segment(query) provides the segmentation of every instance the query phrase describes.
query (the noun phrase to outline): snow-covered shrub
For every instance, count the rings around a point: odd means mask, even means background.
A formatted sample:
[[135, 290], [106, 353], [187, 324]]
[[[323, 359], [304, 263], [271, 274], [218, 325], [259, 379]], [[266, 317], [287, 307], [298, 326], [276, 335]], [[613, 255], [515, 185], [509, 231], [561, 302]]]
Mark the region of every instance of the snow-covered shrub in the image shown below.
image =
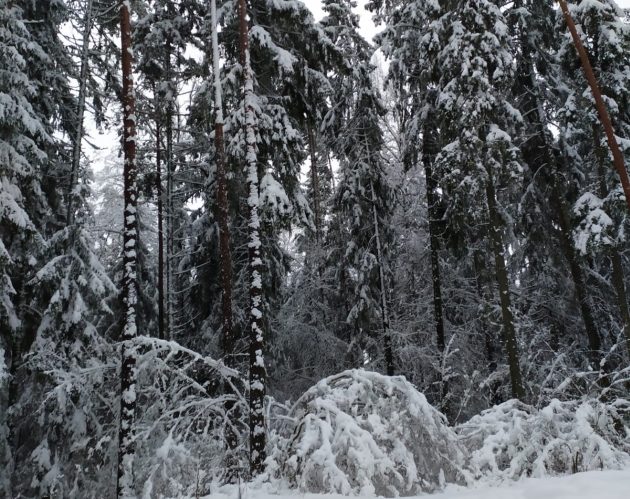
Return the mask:
[[511, 400], [484, 412], [455, 429], [470, 452], [471, 457], [470, 466], [478, 477], [493, 480], [516, 479], [526, 476], [538, 477], [601, 469], [618, 469], [630, 464], [629, 429], [623, 418], [630, 408], [628, 401], [618, 401], [608, 405], [594, 399], [563, 402], [554, 399], [545, 407], [540, 410], [515, 400]]
[[[81, 355], [61, 357], [52, 348], [36, 350], [20, 374], [26, 381], [24, 392], [29, 402], [14, 405], [10, 414], [21, 443], [15, 450], [16, 467], [12, 477], [13, 494], [8, 496], [94, 499], [114, 496], [116, 483], [110, 478], [115, 475], [118, 440], [120, 346], [94, 333]], [[231, 421], [225, 408], [240, 409], [241, 419], [247, 417], [237, 373], [214, 360], [200, 355], [174, 342], [140, 336], [133, 342], [137, 351], [138, 391], [135, 428], [136, 456], [134, 467], [138, 497], [154, 499], [202, 495], [208, 491], [208, 484], [223, 473], [226, 458], [225, 433]], [[242, 445], [233, 452], [243, 454], [247, 423], [240, 420], [235, 430]], [[38, 376], [26, 377], [26, 366]], [[3, 435], [2, 416], [0, 412], [0, 439]], [[234, 388], [227, 395], [225, 387], [231, 383]], [[0, 444], [0, 464], [3, 449]]]
[[293, 422], [288, 425], [285, 441], [269, 460], [270, 470], [287, 479], [293, 485], [310, 492], [336, 492], [345, 494], [414, 495], [421, 491], [435, 490], [446, 482], [462, 482], [464, 478], [463, 464], [465, 459], [455, 434], [448, 426], [446, 418], [430, 405], [424, 396], [402, 377], [390, 377], [362, 370], [349, 370], [323, 380], [308, 390], [294, 405], [289, 415]]
[[[247, 413], [245, 400], [241, 394], [237, 372], [210, 358], [205, 357], [174, 342], [139, 336], [136, 341], [138, 352], [138, 378], [140, 389], [138, 404], [136, 428], [137, 451], [136, 468], [136, 483], [142, 486], [142, 498], [151, 499], [205, 495], [211, 482], [223, 475], [226, 467], [226, 444], [227, 432], [231, 430], [238, 436], [239, 447], [233, 450], [236, 462], [246, 460], [245, 436], [247, 432]], [[225, 411], [229, 408], [241, 416], [235, 427], [230, 427], [234, 422], [234, 418]], [[226, 393], [225, 386], [231, 386], [230, 393]]]

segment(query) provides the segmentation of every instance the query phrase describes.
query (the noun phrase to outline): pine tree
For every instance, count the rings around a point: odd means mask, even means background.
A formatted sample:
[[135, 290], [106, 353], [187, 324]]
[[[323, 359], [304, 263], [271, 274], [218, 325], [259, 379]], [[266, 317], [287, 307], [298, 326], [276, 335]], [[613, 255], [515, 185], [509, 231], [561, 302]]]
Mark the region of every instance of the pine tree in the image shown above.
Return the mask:
[[123, 310], [124, 316], [122, 336], [122, 347], [119, 438], [117, 483], [117, 496], [121, 499], [135, 497], [133, 472], [134, 454], [134, 424], [136, 405], [136, 348], [133, 343], [137, 335], [136, 311], [138, 294], [137, 273], [137, 245], [138, 237], [136, 167], [135, 102], [132, 67], [132, 38], [129, 5], [123, 2], [120, 11], [122, 82], [123, 133], [124, 173], [124, 217], [123, 240]]
[[391, 277], [389, 266], [391, 235], [389, 227], [393, 206], [393, 195], [382, 154], [384, 142], [381, 124], [385, 112], [371, 75], [373, 68], [369, 63], [372, 52], [368, 44], [358, 33], [358, 17], [352, 10], [353, 2], [324, 2], [323, 8], [327, 15], [322, 21], [326, 33], [338, 49], [343, 63], [331, 82], [336, 96], [329, 111], [324, 117], [322, 128], [333, 153], [340, 161], [339, 181], [336, 187], [332, 211], [333, 221], [329, 230], [330, 244], [339, 248], [329, 253], [330, 265], [340, 266], [334, 274], [343, 276], [341, 292], [347, 295], [342, 298], [349, 308], [344, 319], [352, 329], [346, 341], [356, 344], [360, 352], [355, 360], [362, 363], [366, 354], [372, 362], [378, 358], [386, 373], [394, 373], [394, 358], [388, 306]]
[[[628, 210], [624, 203], [622, 187], [610, 161], [601, 123], [589, 98], [586, 82], [575, 65], [575, 50], [570, 39], [565, 36], [559, 49], [559, 56], [568, 94], [560, 93], [565, 102], [560, 109], [562, 120], [563, 144], [582, 175], [578, 187], [575, 210], [581, 219], [577, 228], [576, 245], [583, 254], [606, 254], [611, 270], [602, 272], [609, 274], [615, 297], [611, 296], [605, 301], [616, 302], [626, 346], [630, 340], [628, 322], [630, 318], [624, 281], [624, 267], [620, 252], [623, 243]], [[628, 127], [627, 104], [629, 98], [627, 83], [629, 79], [627, 49], [630, 43], [630, 33], [626, 25], [619, 22], [622, 14], [614, 2], [605, 2], [595, 5], [581, 2], [574, 7], [572, 13], [586, 47], [590, 61], [596, 73], [615, 127], [622, 136], [627, 134]], [[600, 337], [600, 345], [594, 341], [589, 341], [591, 364], [601, 363], [607, 349]], [[603, 350], [598, 354], [593, 351], [597, 347]], [[582, 109], [571, 107], [578, 104]]]

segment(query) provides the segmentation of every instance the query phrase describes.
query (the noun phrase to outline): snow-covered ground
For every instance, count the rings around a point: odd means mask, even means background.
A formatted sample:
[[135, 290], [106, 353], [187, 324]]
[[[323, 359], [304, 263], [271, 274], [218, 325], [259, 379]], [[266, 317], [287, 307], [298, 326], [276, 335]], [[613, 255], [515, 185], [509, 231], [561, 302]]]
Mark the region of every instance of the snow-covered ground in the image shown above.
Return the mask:
[[[456, 486], [448, 486], [444, 492], [416, 497], [426, 499], [630, 499], [630, 469], [621, 471], [594, 471], [576, 474], [568, 476], [538, 479], [532, 478], [497, 486], [482, 485], [472, 488], [467, 488]], [[240, 499], [347, 499], [347, 496], [336, 494], [314, 494], [277, 490], [268, 486], [260, 488], [249, 487], [241, 487]], [[203, 499], [239, 499], [239, 493], [238, 488], [226, 486]]]

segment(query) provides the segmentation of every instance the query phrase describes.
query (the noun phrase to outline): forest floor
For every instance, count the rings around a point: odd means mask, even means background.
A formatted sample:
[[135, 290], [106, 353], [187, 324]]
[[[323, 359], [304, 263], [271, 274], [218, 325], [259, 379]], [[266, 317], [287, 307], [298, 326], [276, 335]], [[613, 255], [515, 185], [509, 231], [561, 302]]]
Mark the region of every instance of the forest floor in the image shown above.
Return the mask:
[[[490, 485], [480, 484], [474, 487], [448, 486], [443, 492], [416, 497], [426, 499], [628, 499], [630, 495], [630, 469], [621, 471], [593, 471], [560, 477], [538, 478], [531, 478], [499, 485]], [[236, 486], [225, 487], [202, 499], [240, 499], [266, 499], [348, 499], [340, 494], [313, 494], [267, 487], [260, 488], [251, 486], [241, 487], [241, 494]], [[366, 499], [371, 496], [366, 496], [354, 499]]]

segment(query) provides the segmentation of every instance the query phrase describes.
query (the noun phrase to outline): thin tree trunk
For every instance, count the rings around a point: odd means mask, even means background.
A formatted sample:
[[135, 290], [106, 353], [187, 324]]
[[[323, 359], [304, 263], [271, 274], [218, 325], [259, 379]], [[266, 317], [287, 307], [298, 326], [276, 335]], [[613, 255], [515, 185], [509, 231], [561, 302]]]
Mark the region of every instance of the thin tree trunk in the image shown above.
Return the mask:
[[164, 278], [164, 242], [163, 219], [164, 215], [163, 211], [163, 195], [162, 176], [161, 153], [161, 127], [160, 112], [156, 107], [156, 112], [158, 116], [156, 116], [156, 174], [158, 233], [158, 338], [165, 339], [165, 318], [164, 303], [165, 299]]
[[230, 367], [234, 367], [235, 362], [234, 358], [235, 340], [233, 329], [232, 302], [232, 261], [230, 245], [229, 218], [228, 190], [226, 174], [224, 139], [224, 125], [218, 39], [218, 31], [216, 7], [216, 0], [211, 0], [213, 64], [215, 103], [215, 140], [217, 175], [217, 215], [220, 233], [219, 237], [220, 257], [220, 273], [222, 288], [222, 349], [226, 364]]
[[[166, 302], [166, 326], [165, 335], [167, 339], [172, 339], [174, 335], [175, 322], [174, 317], [174, 235], [175, 228], [174, 197], [174, 173], [173, 150], [173, 96], [169, 91], [166, 113], [166, 168], [167, 172], [166, 221], [167, 228], [166, 233], [166, 254], [165, 258], [166, 266], [166, 290], [165, 294]], [[170, 59], [170, 44], [167, 43], [166, 68], [166, 78], [170, 78], [172, 73]]]
[[137, 212], [135, 102], [132, 67], [132, 41], [129, 6], [128, 2], [123, 2], [120, 9], [122, 77], [123, 81], [122, 101], [123, 115], [124, 189], [123, 279], [123, 297], [124, 323], [122, 335], [122, 351], [119, 436], [117, 486], [118, 499], [129, 499], [135, 497], [133, 467], [135, 452], [133, 429], [136, 404], [136, 351], [132, 343], [137, 335], [136, 309], [137, 305], [137, 249], [138, 245]]
[[[445, 333], [439, 259], [439, 240], [437, 224], [437, 202], [436, 193], [437, 183], [433, 171], [433, 164], [438, 151], [437, 134], [434, 124], [427, 118], [423, 133], [423, 161], [425, 172], [429, 235], [432, 278], [434, 319], [436, 331], [436, 342], [439, 354], [440, 366], [444, 365], [445, 345]], [[442, 379], [441, 401], [443, 405], [448, 391], [448, 386], [446, 381]]]
[[376, 202], [376, 197], [373, 182], [370, 182], [372, 207], [373, 215], [373, 220], [377, 250], [377, 257], [379, 269], [379, 277], [381, 301], [381, 314], [383, 333], [384, 348], [386, 368], [386, 372], [388, 376], [394, 376], [394, 368], [392, 342], [388, 309], [387, 304], [387, 291], [384, 273], [384, 263], [382, 247], [380, 237], [380, 230]]
[[[235, 350], [236, 337], [234, 338], [232, 308], [232, 260], [230, 244], [228, 190], [226, 174], [224, 139], [224, 125], [218, 37], [218, 25], [216, 7], [216, 0], [211, 0], [212, 36], [213, 63], [215, 102], [215, 140], [217, 175], [217, 216], [219, 227], [220, 274], [222, 287], [222, 330], [221, 343], [223, 354], [226, 364], [230, 367], [236, 367]], [[238, 435], [233, 429], [236, 421], [239, 417], [233, 401], [228, 401], [225, 407], [228, 420], [225, 437], [229, 455], [227, 464], [226, 477], [228, 482], [233, 482], [238, 473], [237, 466], [237, 459], [232, 455], [238, 444]], [[233, 393], [231, 383], [225, 382], [226, 393]]]
[[87, 77], [89, 62], [89, 48], [90, 34], [92, 26], [92, 20], [93, 0], [87, 0], [85, 9], [84, 22], [84, 29], [82, 38], [81, 63], [79, 82], [79, 90], [77, 108], [77, 113], [76, 134], [74, 138], [72, 160], [68, 192], [68, 203], [66, 219], [66, 225], [70, 226], [74, 221], [74, 188], [80, 167], [85, 107], [87, 88]]
[[508, 277], [504, 255], [505, 251], [501, 233], [501, 221], [497, 210], [495, 190], [491, 172], [488, 169], [488, 177], [486, 185], [486, 189], [490, 226], [490, 236], [495, 262], [495, 270], [499, 293], [502, 316], [503, 343], [507, 353], [511, 384], [512, 396], [522, 401], [525, 396], [520, 368], [518, 346], [516, 338], [511, 302]]
[[309, 147], [311, 159], [311, 180], [313, 195], [313, 204], [315, 220], [315, 232], [316, 240], [319, 241], [321, 228], [321, 213], [320, 202], [319, 181], [319, 177], [317, 167], [315, 138], [312, 126], [310, 123], [307, 125], [308, 131]]
[[476, 249], [473, 253], [473, 261], [475, 276], [475, 280], [478, 296], [483, 298], [483, 312], [480, 314], [483, 319], [482, 323], [485, 351], [489, 374], [489, 378], [493, 379], [492, 383], [487, 384], [490, 392], [490, 401], [493, 406], [503, 402], [499, 394], [500, 383], [493, 374], [497, 372], [498, 355], [495, 341], [496, 339], [489, 326], [490, 307], [489, 306], [491, 299], [487, 290], [489, 286], [489, 279], [487, 275], [485, 258], [480, 249]]
[[256, 135], [255, 131], [256, 119], [254, 108], [253, 78], [249, 50], [249, 32], [247, 24], [247, 9], [245, 0], [239, 0], [240, 53], [243, 76], [245, 119], [244, 131], [246, 144], [245, 158], [248, 190], [249, 228], [250, 305], [250, 350], [249, 390], [250, 402], [250, 472], [252, 476], [260, 474], [264, 469], [264, 462], [266, 458], [266, 438], [264, 408], [264, 402], [266, 391], [266, 372], [264, 360], [264, 339], [262, 275], [263, 271], [262, 252], [260, 234], [260, 223], [258, 211], [259, 197], [259, 186]]
[[583, 320], [589, 346], [588, 358], [591, 364], [594, 369], [599, 369], [602, 357], [601, 348], [601, 341], [593, 316], [588, 298], [587, 291], [586, 282], [582, 268], [578, 260], [571, 236], [570, 217], [566, 204], [562, 199], [559, 189], [554, 185], [552, 194], [555, 199], [556, 209], [558, 212], [558, 220], [560, 228], [560, 233], [561, 245], [568, 262], [575, 287], [575, 291]]
[[[608, 254], [612, 267], [612, 283], [616, 293], [617, 303], [622, 322], [628, 357], [630, 360], [630, 310], [628, 306], [628, 300], [624, 277], [624, 273], [622, 261], [618, 247], [612, 245], [608, 250]], [[594, 125], [593, 130], [594, 145], [598, 166], [598, 174], [600, 182], [600, 196], [603, 200], [610, 194], [606, 182], [606, 175], [605, 162], [607, 158], [606, 152], [600, 144], [600, 136], [598, 128]]]

